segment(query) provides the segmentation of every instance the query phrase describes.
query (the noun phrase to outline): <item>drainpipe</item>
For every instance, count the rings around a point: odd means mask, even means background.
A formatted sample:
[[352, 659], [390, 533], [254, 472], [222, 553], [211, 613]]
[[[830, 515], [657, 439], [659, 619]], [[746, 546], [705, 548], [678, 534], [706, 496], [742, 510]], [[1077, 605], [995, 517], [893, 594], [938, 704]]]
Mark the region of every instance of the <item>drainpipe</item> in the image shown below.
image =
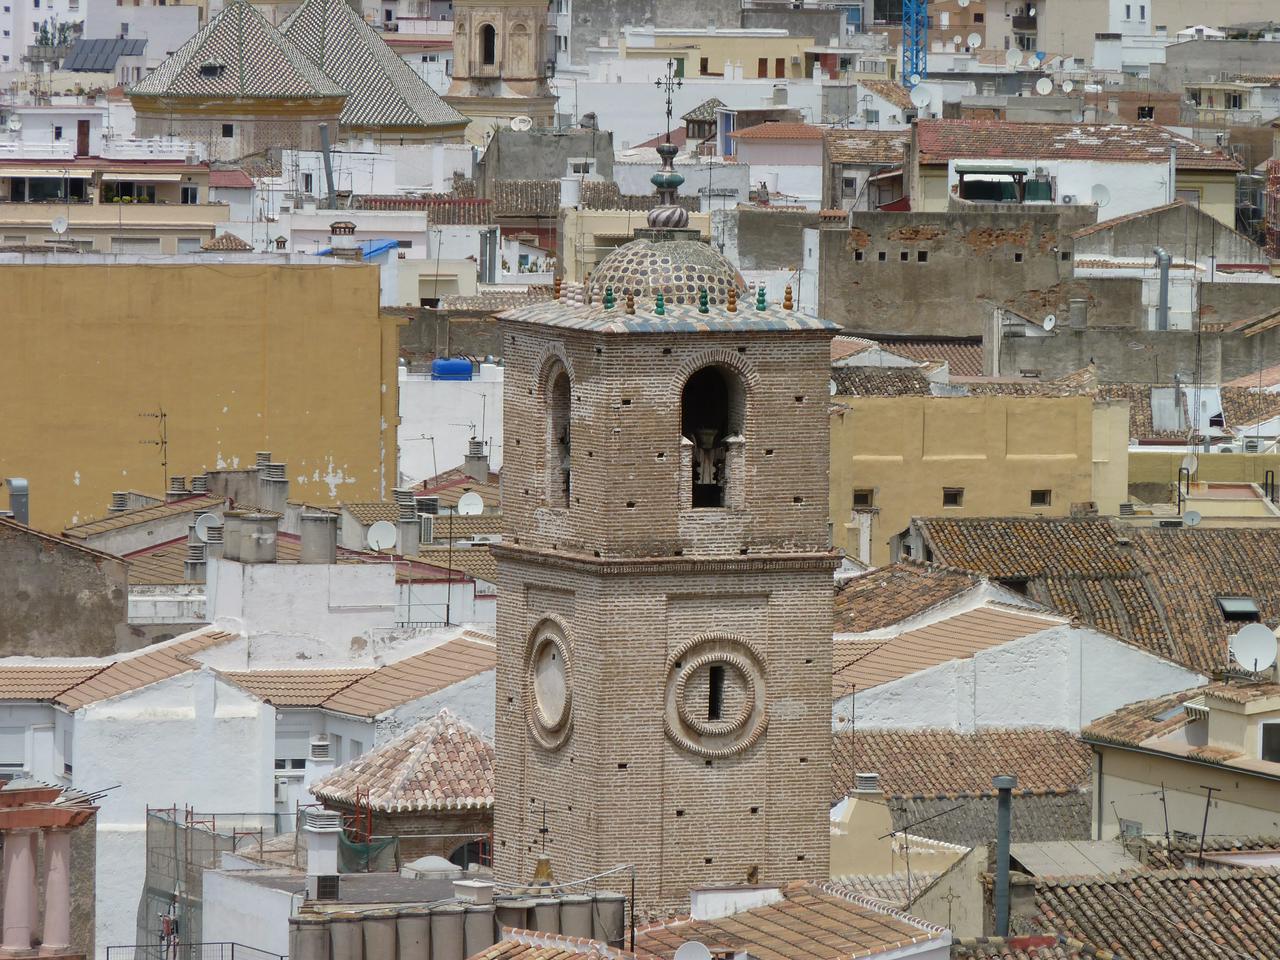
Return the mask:
[[997, 825], [996, 874], [994, 894], [995, 908], [995, 936], [1007, 937], [1009, 933], [1010, 885], [1011, 791], [1016, 787], [1016, 777], [1009, 775], [994, 776], [992, 782], [998, 792], [997, 809]]
[[1168, 331], [1169, 309], [1169, 272], [1171, 264], [1171, 256], [1163, 247], [1155, 247], [1154, 252], [1159, 272], [1159, 287], [1156, 330]]
[[326, 181], [327, 197], [327, 209], [336, 209], [336, 195], [334, 185], [328, 124], [321, 123], [319, 127], [320, 140]]
[[29, 485], [27, 479], [19, 477], [6, 478], [6, 482], [9, 492], [9, 509], [16, 521], [24, 525], [29, 525]]

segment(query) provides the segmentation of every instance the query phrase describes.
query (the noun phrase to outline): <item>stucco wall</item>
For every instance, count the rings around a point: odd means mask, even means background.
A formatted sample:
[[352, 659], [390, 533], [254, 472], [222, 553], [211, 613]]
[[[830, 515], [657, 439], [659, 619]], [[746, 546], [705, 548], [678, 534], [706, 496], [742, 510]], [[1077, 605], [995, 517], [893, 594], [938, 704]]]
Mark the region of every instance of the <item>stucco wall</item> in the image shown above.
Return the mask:
[[[858, 728], [928, 729], [938, 728], [969, 732], [982, 728], [1041, 727], [1078, 731], [1093, 720], [1132, 702], [1186, 689], [1205, 682], [1202, 676], [1093, 630], [1061, 626], [984, 650], [966, 659], [949, 661], [857, 694], [853, 707]], [[833, 730], [846, 728], [850, 697], [833, 703]]]
[[290, 947], [288, 922], [295, 900], [300, 904], [301, 899], [285, 891], [249, 881], [230, 871], [206, 870], [203, 876], [203, 904], [202, 939], [209, 943], [237, 943], [282, 956], [288, 956]]
[[21, 475], [32, 480], [32, 524], [51, 531], [105, 514], [111, 491], [131, 487], [160, 490], [164, 480], [158, 447], [142, 442], [158, 437], [158, 421], [141, 416], [164, 408], [168, 430], [168, 472], [189, 476], [220, 466], [253, 463], [255, 450], [272, 450], [290, 469], [291, 496], [317, 503], [382, 499], [393, 485], [397, 416], [396, 317], [379, 317], [377, 267], [331, 264], [313, 266], [193, 263], [166, 265], [6, 265], [0, 268], [0, 302], [5, 303], [5, 349], [0, 352], [0, 409], [23, 412], [8, 419], [0, 459], [0, 475]]
[[125, 639], [128, 602], [127, 564], [34, 534], [15, 524], [0, 523], [0, 655], [71, 656], [101, 656], [115, 652]]
[[913, 900], [907, 909], [911, 915], [950, 928], [955, 937], [974, 937], [983, 935], [983, 898], [980, 877], [988, 868], [988, 852], [985, 844], [971, 849], [966, 855]]
[[496, 471], [501, 468], [503, 427], [502, 412], [503, 367], [486, 364], [476, 379], [462, 382], [433, 380], [426, 374], [401, 377], [400, 383], [401, 424], [398, 473], [407, 481], [416, 482], [461, 464], [467, 452], [469, 439], [474, 436], [485, 441], [491, 469]]

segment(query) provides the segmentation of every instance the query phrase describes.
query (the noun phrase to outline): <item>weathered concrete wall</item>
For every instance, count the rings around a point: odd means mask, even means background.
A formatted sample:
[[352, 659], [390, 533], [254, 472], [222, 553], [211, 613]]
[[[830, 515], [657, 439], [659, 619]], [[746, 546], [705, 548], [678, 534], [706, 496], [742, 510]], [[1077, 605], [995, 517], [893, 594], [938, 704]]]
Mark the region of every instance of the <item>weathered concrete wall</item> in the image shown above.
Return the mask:
[[438, 356], [500, 356], [502, 343], [492, 313], [488, 312], [419, 309], [413, 313], [409, 322], [399, 328], [400, 355], [416, 360], [428, 360]]
[[1225, 72], [1250, 75], [1266, 75], [1274, 72], [1276, 57], [1274, 45], [1265, 41], [1203, 39], [1176, 43], [1165, 48], [1165, 64], [1151, 64], [1150, 74], [1152, 86], [1156, 89], [1179, 92], [1189, 83], [1208, 81], [1210, 76], [1220, 76]]
[[578, 65], [587, 63], [587, 47], [599, 45], [602, 37], [607, 37], [610, 44], [615, 44], [622, 27], [648, 24], [663, 27], [684, 27], [702, 29], [709, 25], [734, 29], [741, 25], [740, 0], [701, 0], [696, 6], [680, 0], [575, 0], [570, 35], [570, 54], [572, 63]]
[[117, 634], [126, 630], [128, 584], [126, 563], [34, 532], [12, 523], [0, 523], [0, 638], [0, 656], [106, 656], [117, 651]]
[[612, 179], [613, 155], [613, 133], [601, 130], [540, 130], [520, 131], [499, 127], [477, 165], [480, 194], [485, 197], [493, 196], [494, 184], [501, 180], [558, 180], [568, 173], [568, 159], [573, 158], [595, 158], [595, 173], [607, 180]]
[[1176, 258], [1183, 260], [1193, 259], [1198, 262], [1207, 262], [1212, 255], [1219, 264], [1264, 264], [1269, 262], [1259, 247], [1247, 238], [1188, 204], [1183, 203], [1146, 216], [1117, 219], [1112, 225], [1100, 224], [1091, 232], [1075, 238], [1074, 245], [1076, 258], [1107, 256], [1148, 260], [1153, 258], [1152, 250], [1157, 245], [1163, 246]]
[[818, 226], [818, 215], [811, 211], [769, 211], [757, 209], [739, 209], [726, 211], [713, 211], [713, 236], [724, 243], [724, 253], [743, 270], [799, 269], [803, 261], [803, 233], [805, 228]]
[[[1091, 223], [1092, 208], [1015, 208], [987, 206], [932, 213], [853, 212], [850, 228], [822, 229], [820, 236], [819, 271], [819, 314], [853, 331], [927, 335], [978, 335], [986, 329], [993, 304], [1001, 304], [1031, 316], [1048, 304], [1057, 309], [1078, 292], [1061, 287], [1071, 277], [1071, 233]], [[1027, 303], [1027, 293], [1039, 293], [1035, 304]]]
[[1000, 343], [999, 368], [1002, 375], [1016, 376], [1022, 370], [1039, 370], [1045, 379], [1056, 378], [1094, 362], [1101, 382], [1172, 383], [1174, 372], [1194, 376], [1199, 356], [1200, 380], [1210, 383], [1230, 380], [1280, 362], [1280, 332], [1271, 329], [1248, 339], [1238, 334], [1204, 334], [1198, 337], [1194, 331], [1150, 331], [1131, 329], [1101, 329], [1092, 327], [1080, 332], [1059, 327], [1053, 336], [1030, 338], [1003, 338]]
[[775, 9], [754, 9], [744, 8], [741, 12], [741, 27], [749, 29], [785, 29], [793, 37], [814, 37], [818, 45], [829, 43], [832, 37], [841, 38], [844, 31], [844, 20], [840, 10], [808, 9], [790, 8], [780, 5]]
[[1280, 283], [1218, 283], [1203, 283], [1200, 289], [1202, 307], [1202, 321], [1208, 323], [1228, 323], [1253, 317], [1280, 309]]

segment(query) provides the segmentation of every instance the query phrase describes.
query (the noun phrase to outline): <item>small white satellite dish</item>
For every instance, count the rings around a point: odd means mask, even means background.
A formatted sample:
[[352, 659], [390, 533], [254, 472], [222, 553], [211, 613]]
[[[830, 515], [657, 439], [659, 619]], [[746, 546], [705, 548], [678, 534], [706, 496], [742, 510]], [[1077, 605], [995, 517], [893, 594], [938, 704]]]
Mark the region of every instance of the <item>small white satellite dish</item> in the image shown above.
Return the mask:
[[918, 73], [912, 73], [909, 78], [909, 82], [911, 86], [918, 85], [923, 80], [922, 76]]
[[1047, 77], [1042, 77], [1035, 83], [1035, 90], [1038, 95], [1047, 95], [1053, 92], [1053, 81]]
[[963, 37], [959, 34], [955, 34], [952, 39], [953, 44], [957, 46], [961, 45], [963, 41]]
[[1005, 61], [1008, 66], [1015, 68], [1022, 64], [1024, 58], [1023, 51], [1017, 48], [1010, 48], [1005, 55]]
[[1036, 8], [1033, 6], [1029, 6], [1027, 9], [1027, 17], [1036, 17]]
[[517, 131], [527, 131], [531, 129], [533, 125], [533, 120], [528, 116], [520, 115], [512, 118], [510, 122], [511, 129]]
[[1232, 656], [1240, 666], [1253, 672], [1269, 669], [1276, 662], [1277, 636], [1263, 623], [1249, 623], [1229, 639], [1229, 648]]
[[1188, 454], [1181, 460], [1181, 467], [1186, 470], [1189, 474], [1194, 475], [1198, 467], [1198, 458], [1193, 454]]
[[366, 541], [371, 549], [378, 551], [394, 548], [397, 540], [397, 529], [395, 524], [385, 520], [380, 520], [372, 524], [367, 532]]
[[1043, 318], [1043, 328], [1046, 332], [1050, 332], [1056, 327], [1057, 319], [1055, 314], [1049, 314]]
[[16, 116], [11, 116], [7, 122], [7, 127], [10, 131], [17, 132], [22, 129], [22, 122], [20, 117]]
[[980, 48], [984, 39], [980, 33], [975, 32], [968, 35], [967, 41], [967, 45], [972, 48]]
[[196, 536], [203, 542], [208, 542], [210, 528], [215, 527], [220, 525], [222, 521], [216, 514], [202, 514], [196, 521], [194, 525]]
[[1094, 185], [1091, 190], [1091, 198], [1093, 202], [1101, 208], [1107, 206], [1111, 198], [1110, 189], [1104, 184], [1099, 183]]
[[1064, 93], [1070, 93], [1074, 89], [1074, 85], [1073, 81], [1069, 80], [1064, 80], [1061, 85], [1061, 87]]
[[915, 86], [910, 93], [910, 99], [913, 105], [919, 109], [927, 108], [931, 101], [931, 92], [926, 86]]
[[1192, 510], [1184, 511], [1183, 518], [1184, 526], [1193, 527], [1198, 526], [1202, 520], [1202, 516], [1198, 511]]
[[961, 9], [966, 8], [970, 5], [970, 0], [957, 0], [957, 4]]
[[694, 941], [689, 941], [682, 944], [676, 951], [674, 955], [674, 960], [712, 960], [712, 955], [709, 949], [702, 943]]
[[66, 217], [60, 216], [53, 219], [50, 226], [53, 233], [57, 235], [62, 235], [68, 230], [68, 221]]
[[484, 501], [481, 495], [473, 491], [462, 494], [459, 499], [457, 507], [458, 515], [471, 516], [482, 514], [484, 507]]

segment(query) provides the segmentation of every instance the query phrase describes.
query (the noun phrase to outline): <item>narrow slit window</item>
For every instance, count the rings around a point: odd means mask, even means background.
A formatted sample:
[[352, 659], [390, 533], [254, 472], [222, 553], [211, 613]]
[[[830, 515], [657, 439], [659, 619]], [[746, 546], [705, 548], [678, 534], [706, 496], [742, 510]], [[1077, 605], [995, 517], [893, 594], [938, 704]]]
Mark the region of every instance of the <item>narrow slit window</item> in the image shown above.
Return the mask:
[[724, 689], [725, 669], [723, 665], [717, 664], [709, 667], [708, 712], [707, 720], [712, 721], [718, 721], [722, 719]]

